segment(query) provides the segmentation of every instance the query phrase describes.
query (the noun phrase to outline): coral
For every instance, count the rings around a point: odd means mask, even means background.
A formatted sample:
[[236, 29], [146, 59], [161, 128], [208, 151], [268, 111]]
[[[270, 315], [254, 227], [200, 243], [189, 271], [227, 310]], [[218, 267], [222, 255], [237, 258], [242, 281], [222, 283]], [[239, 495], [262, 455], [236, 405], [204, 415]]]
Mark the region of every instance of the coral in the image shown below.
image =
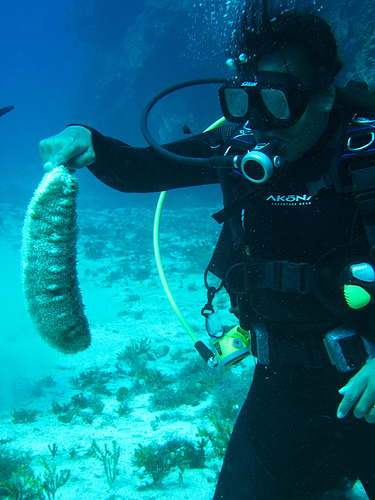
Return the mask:
[[52, 408], [53, 414], [57, 414], [58, 415], [62, 413], [66, 413], [70, 411], [72, 406], [72, 403], [66, 403], [68, 404], [63, 403], [61, 406], [59, 403], [52, 403]]
[[76, 410], [80, 409], [84, 409], [88, 408], [89, 404], [89, 401], [87, 397], [85, 397], [83, 393], [79, 393], [81, 394], [77, 394], [72, 397], [71, 400], [73, 406]]
[[65, 484], [68, 480], [70, 476], [70, 470], [68, 469], [62, 470], [58, 472], [56, 470], [56, 463], [49, 463], [42, 457], [41, 461], [45, 469], [43, 478], [42, 483], [43, 488], [47, 495], [48, 500], [55, 500], [56, 491]]
[[82, 393], [72, 395], [71, 401], [67, 404], [52, 403], [52, 410], [55, 415], [58, 415], [58, 420], [62, 423], [67, 424], [72, 421], [73, 416], [77, 416], [82, 418], [84, 422], [91, 424], [93, 422], [95, 415], [101, 414], [104, 408], [104, 403], [97, 395], [91, 394], [87, 397]]
[[126, 387], [120, 387], [116, 392], [116, 398], [119, 402], [123, 402], [129, 399], [130, 393], [129, 389]]
[[56, 443], [51, 444], [53, 445], [48, 445], [48, 448], [50, 452], [53, 459], [55, 458], [57, 453], [58, 447], [56, 444]]
[[58, 420], [62, 423], [67, 424], [71, 422], [73, 417], [75, 413], [72, 411], [70, 412], [65, 413], [57, 416]]
[[97, 367], [89, 371], [80, 372], [79, 377], [71, 377], [70, 382], [75, 389], [89, 389], [93, 392], [99, 394], [104, 394], [109, 395], [110, 393], [105, 384], [111, 380], [111, 374], [109, 373], [103, 372]]
[[128, 406], [128, 402], [124, 401], [122, 401], [116, 411], [117, 411], [119, 417], [123, 417], [129, 415], [129, 413], [131, 413], [132, 409]]
[[0, 498], [10, 500], [45, 500], [42, 483], [39, 478], [35, 476], [30, 466], [31, 458], [29, 454], [10, 449], [0, 446]]
[[96, 395], [92, 395], [89, 399], [88, 405], [89, 407], [92, 411], [93, 415], [97, 415], [101, 414], [104, 408], [104, 404], [102, 400], [97, 396]]
[[95, 416], [101, 414], [104, 408], [104, 403], [97, 395], [91, 394], [87, 397], [82, 393], [71, 396], [71, 401], [67, 404], [61, 405], [57, 403], [52, 403], [52, 410], [54, 414], [58, 415], [58, 420], [62, 423], [67, 424], [71, 422], [74, 415], [82, 418], [84, 422], [91, 424], [94, 420]]
[[35, 476], [33, 471], [27, 465], [23, 465], [18, 467], [16, 471], [11, 474], [10, 478], [2, 483], [0, 489], [0, 498], [4, 498], [18, 500], [45, 500], [45, 497], [43, 493], [43, 487], [39, 478]]
[[14, 424], [25, 423], [30, 423], [35, 421], [35, 419], [37, 412], [36, 410], [29, 410], [22, 409], [18, 410], [14, 410], [12, 414], [12, 421]]
[[166, 388], [162, 388], [153, 393], [151, 397], [150, 404], [152, 410], [155, 411], [177, 408], [184, 404], [188, 405], [195, 406], [199, 405], [200, 399], [194, 394], [192, 394], [188, 391], [180, 392], [177, 390], [168, 387]]
[[53, 347], [64, 353], [74, 353], [86, 349], [90, 344], [90, 334], [79, 287], [76, 266], [76, 248], [78, 228], [76, 222], [76, 198], [78, 190], [78, 181], [65, 167], [60, 166], [46, 173], [34, 194], [26, 213], [23, 230], [22, 256], [23, 286], [27, 309], [39, 334]]
[[209, 419], [215, 428], [215, 431], [209, 431], [205, 428], [198, 428], [198, 436], [204, 439], [208, 439], [211, 443], [215, 456], [221, 459], [224, 457], [229, 441], [233, 427], [233, 425], [228, 420], [222, 421], [214, 417]]
[[157, 444], [150, 444], [146, 446], [139, 445], [134, 453], [133, 462], [136, 467], [142, 469], [139, 473], [142, 478], [146, 475], [151, 476], [153, 481], [152, 485], [146, 483], [145, 487], [152, 486], [158, 486], [167, 475], [174, 470], [178, 470], [180, 477], [180, 484], [182, 484], [182, 477], [183, 471], [187, 468], [203, 468], [205, 464], [204, 445], [204, 440], [198, 443], [197, 449], [192, 442], [184, 439], [172, 439], [161, 445]]
[[147, 354], [151, 348], [151, 344], [150, 339], [146, 338], [139, 341], [132, 341], [130, 346], [126, 346], [124, 350], [117, 355], [118, 361], [126, 361], [130, 363], [128, 364], [133, 364], [138, 357], [143, 354]]
[[[5, 482], [9, 480], [13, 473], [16, 473], [18, 469], [23, 468], [28, 468], [31, 461], [31, 457], [25, 453], [21, 453], [16, 450], [10, 449], [2, 445], [0, 447], [0, 485], [3, 486]], [[0, 498], [2, 498], [1, 487], [0, 489]]]
[[142, 365], [137, 371], [135, 375], [136, 379], [140, 379], [144, 382], [144, 386], [148, 392], [161, 390], [171, 384], [173, 381], [171, 376], [164, 374], [159, 370], [154, 368], [148, 368]]
[[[81, 394], [75, 395], [71, 398], [71, 402], [77, 415], [81, 415], [82, 417], [86, 414], [81, 412], [81, 410], [90, 409], [93, 415], [97, 415], [101, 413], [104, 408], [104, 404], [102, 400], [98, 396], [94, 395], [90, 395], [89, 397], [84, 396], [84, 393], [79, 393]], [[87, 417], [87, 412], [86, 415]]]
[[94, 456], [103, 463], [103, 465], [108, 484], [111, 488], [118, 472], [117, 467], [120, 454], [120, 448], [115, 440], [112, 441], [112, 452], [108, 448], [106, 444], [104, 450], [104, 451], [100, 449], [95, 440], [94, 439], [90, 450]]
[[150, 358], [151, 341], [147, 338], [146, 338], [139, 341], [132, 341], [130, 346], [126, 346], [124, 350], [117, 354], [117, 359], [118, 361], [116, 365], [117, 368], [120, 373], [127, 374], [122, 364], [127, 363], [131, 368], [131, 372], [130, 374], [134, 375], [140, 368], [144, 366]]
[[124, 387], [120, 387], [117, 391], [116, 394], [116, 398], [120, 403], [120, 404], [116, 410], [119, 417], [123, 417], [128, 415], [132, 411], [130, 407], [129, 406], [129, 400], [131, 396], [131, 393], [128, 388]]

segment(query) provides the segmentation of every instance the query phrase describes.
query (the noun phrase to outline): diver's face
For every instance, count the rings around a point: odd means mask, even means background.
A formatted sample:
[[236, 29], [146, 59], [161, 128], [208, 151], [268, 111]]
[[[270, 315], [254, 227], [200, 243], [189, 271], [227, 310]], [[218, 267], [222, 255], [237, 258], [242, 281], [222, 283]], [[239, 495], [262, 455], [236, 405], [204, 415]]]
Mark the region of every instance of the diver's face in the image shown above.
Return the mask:
[[[296, 160], [306, 153], [320, 138], [327, 126], [330, 112], [333, 106], [335, 94], [335, 90], [333, 85], [329, 85], [325, 90], [313, 95], [304, 112], [300, 119], [290, 127], [270, 130], [253, 130], [255, 138], [259, 142], [266, 141], [272, 138], [281, 141], [282, 147], [279, 154], [288, 161], [292, 162]], [[314, 80], [314, 76], [307, 61], [300, 50], [291, 47], [281, 49], [273, 54], [260, 59], [258, 67], [258, 71], [268, 71], [284, 73], [288, 73], [296, 77], [305, 84], [307, 84]]]

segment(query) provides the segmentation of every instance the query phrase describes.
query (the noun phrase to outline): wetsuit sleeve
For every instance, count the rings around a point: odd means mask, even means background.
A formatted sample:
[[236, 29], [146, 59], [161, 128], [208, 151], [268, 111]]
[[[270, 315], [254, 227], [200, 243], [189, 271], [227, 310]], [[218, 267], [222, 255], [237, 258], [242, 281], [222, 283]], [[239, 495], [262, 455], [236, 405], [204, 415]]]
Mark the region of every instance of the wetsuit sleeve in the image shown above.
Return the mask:
[[[92, 132], [93, 144], [96, 156], [96, 160], [93, 164], [88, 166], [89, 170], [100, 180], [112, 188], [125, 192], [154, 192], [175, 188], [217, 183], [218, 179], [216, 168], [187, 165], [174, 161], [159, 154], [149, 147], [143, 148], [135, 148], [109, 137], [104, 136], [90, 127], [86, 127]], [[181, 155], [208, 158], [220, 151], [220, 141], [210, 145], [210, 133], [171, 143], [165, 146], [169, 150]]]

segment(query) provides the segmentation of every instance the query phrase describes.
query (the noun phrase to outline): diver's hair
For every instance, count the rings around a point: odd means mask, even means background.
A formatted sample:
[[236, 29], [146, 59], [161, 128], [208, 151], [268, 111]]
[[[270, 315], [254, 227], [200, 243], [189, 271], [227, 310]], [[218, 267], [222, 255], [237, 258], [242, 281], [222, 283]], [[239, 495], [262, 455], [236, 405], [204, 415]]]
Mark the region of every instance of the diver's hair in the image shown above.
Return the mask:
[[[312, 70], [316, 77], [325, 74], [331, 75], [332, 81], [342, 67], [335, 38], [330, 26], [319, 14], [314, 0], [246, 0], [246, 4], [237, 21], [237, 28], [233, 33], [229, 46], [226, 53], [237, 75], [251, 74], [257, 71], [259, 59], [274, 52], [278, 49], [286, 47], [299, 47], [309, 62]], [[365, 81], [351, 81], [344, 87], [336, 87], [336, 95], [335, 104], [341, 108], [351, 113], [369, 112], [375, 114], [375, 89], [369, 89]]]
[[300, 47], [312, 65], [317, 75], [329, 72], [333, 77], [340, 71], [342, 64], [338, 57], [338, 51], [335, 38], [328, 23], [317, 14], [313, 12], [314, 8], [313, 2], [290, 0], [286, 1], [274, 0], [246, 0], [246, 4], [238, 23], [238, 27], [234, 32], [226, 55], [231, 61], [236, 70], [237, 74], [251, 73], [256, 71], [259, 58], [281, 48], [289, 46]]

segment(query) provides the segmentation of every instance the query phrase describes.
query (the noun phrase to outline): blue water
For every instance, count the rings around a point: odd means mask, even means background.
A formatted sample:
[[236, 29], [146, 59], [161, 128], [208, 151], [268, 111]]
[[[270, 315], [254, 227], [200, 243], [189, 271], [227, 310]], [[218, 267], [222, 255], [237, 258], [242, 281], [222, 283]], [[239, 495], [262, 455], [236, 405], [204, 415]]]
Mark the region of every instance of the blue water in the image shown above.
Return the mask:
[[37, 157], [37, 143], [41, 137], [61, 128], [71, 119], [73, 102], [78, 90], [78, 83], [87, 46], [79, 41], [75, 33], [67, 33], [65, 28], [66, 20], [66, 12], [74, 6], [74, 2], [58, 0], [52, 4], [38, 0], [34, 2], [17, 1], [2, 3], [0, 36], [2, 49], [1, 66], [0, 101], [2, 106], [12, 104], [16, 108], [1, 122], [1, 166], [10, 162], [14, 165], [34, 162]]
[[[158, 2], [135, 2], [111, 2], [109, 7], [98, 1], [89, 2], [66, 0], [58, 0], [52, 3], [39, 0], [32, 3], [21, 1], [3, 3], [1, 10], [0, 36], [1, 58], [0, 107], [14, 105], [15, 109], [3, 117], [0, 123], [1, 146], [0, 150], [1, 194], [3, 200], [8, 198], [10, 190], [24, 200], [40, 178], [38, 141], [56, 133], [70, 123], [88, 124], [101, 131], [135, 145], [145, 145], [139, 126], [141, 110], [154, 93], [173, 83], [194, 77], [223, 75], [225, 71], [225, 58], [217, 43], [207, 44], [202, 56], [198, 38], [202, 32], [205, 16], [188, 16], [188, 8], [176, 5], [177, 10], [158, 8]], [[215, 90], [202, 89], [196, 99], [193, 91], [185, 104], [181, 96], [181, 108], [174, 113], [181, 122], [184, 112], [194, 133], [198, 133], [220, 116]], [[183, 137], [181, 124], [169, 140]], [[207, 113], [202, 116], [202, 107], [208, 98]], [[95, 180], [92, 184], [93, 189], [102, 189]], [[155, 115], [154, 122], [159, 123], [160, 117]], [[167, 116], [167, 120], [174, 120], [174, 116]], [[94, 181], [89, 175], [87, 182]], [[206, 17], [209, 10], [206, 3]]]

